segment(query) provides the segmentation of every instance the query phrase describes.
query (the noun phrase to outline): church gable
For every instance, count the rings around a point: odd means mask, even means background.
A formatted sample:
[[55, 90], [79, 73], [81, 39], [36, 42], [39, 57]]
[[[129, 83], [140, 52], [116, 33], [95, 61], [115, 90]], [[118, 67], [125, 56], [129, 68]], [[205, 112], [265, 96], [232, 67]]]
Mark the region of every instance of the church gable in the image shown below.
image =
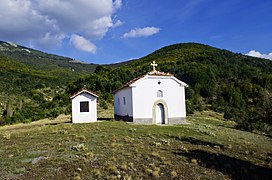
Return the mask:
[[156, 81], [156, 83], [160, 84], [164, 81], [173, 81], [171, 82], [175, 83], [180, 86], [188, 87], [189, 86], [185, 83], [181, 81], [176, 78], [171, 74], [161, 72], [158, 71], [156, 72], [157, 74], [152, 73], [154, 72], [150, 72], [143, 77], [139, 79], [138, 79], [129, 85], [129, 87], [135, 87], [145, 81]]
[[157, 65], [154, 60], [151, 64], [152, 67], [153, 65], [153, 71], [149, 72], [146, 74], [142, 76], [136, 78], [123, 85], [123, 86], [113, 92], [113, 94], [115, 94], [121, 90], [125, 89], [126, 88], [135, 87], [140, 84], [146, 80], [158, 80], [159, 85], [161, 83], [160, 80], [165, 80], [167, 79], [168, 81], [171, 80], [178, 84], [179, 86], [183, 87], [187, 87], [189, 86], [185, 83], [176, 78], [175, 78], [173, 74], [157, 71], [155, 68]]

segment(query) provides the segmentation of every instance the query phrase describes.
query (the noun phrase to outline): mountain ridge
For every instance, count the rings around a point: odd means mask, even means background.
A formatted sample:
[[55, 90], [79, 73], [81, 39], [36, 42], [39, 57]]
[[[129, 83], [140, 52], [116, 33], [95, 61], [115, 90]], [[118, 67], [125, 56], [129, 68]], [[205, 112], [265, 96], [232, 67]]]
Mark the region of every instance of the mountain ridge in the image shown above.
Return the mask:
[[92, 73], [97, 65], [92, 63], [88, 64], [88, 63], [84, 64], [77, 60], [70, 58], [52, 54], [47, 53], [26, 47], [12, 43], [0, 41], [0, 53], [4, 56], [12, 58], [29, 66], [30, 66], [35, 69], [40, 70], [45, 70], [50, 73], [54, 72], [54, 69], [60, 69], [68, 71], [78, 72], [80, 74]]

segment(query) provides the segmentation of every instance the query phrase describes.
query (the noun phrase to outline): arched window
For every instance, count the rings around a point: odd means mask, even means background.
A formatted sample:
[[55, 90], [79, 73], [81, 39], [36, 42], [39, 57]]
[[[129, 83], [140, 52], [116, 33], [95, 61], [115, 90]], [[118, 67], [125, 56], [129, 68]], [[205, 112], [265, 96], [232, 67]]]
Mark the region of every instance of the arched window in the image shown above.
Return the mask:
[[163, 92], [160, 90], [158, 90], [157, 93], [157, 97], [163, 97]]

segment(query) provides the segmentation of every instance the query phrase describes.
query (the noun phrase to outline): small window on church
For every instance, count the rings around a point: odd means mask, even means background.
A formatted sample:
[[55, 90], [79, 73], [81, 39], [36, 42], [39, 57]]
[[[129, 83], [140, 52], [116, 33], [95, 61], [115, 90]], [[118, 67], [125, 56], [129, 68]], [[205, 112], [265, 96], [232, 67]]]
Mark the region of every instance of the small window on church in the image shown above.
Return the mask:
[[123, 99], [123, 103], [126, 104], [126, 100], [124, 96]]
[[158, 90], [157, 93], [157, 97], [163, 97], [163, 92], [160, 90]]
[[118, 105], [120, 105], [120, 99], [118, 97]]
[[89, 112], [89, 102], [87, 101], [82, 101], [84, 102], [80, 102], [80, 112]]

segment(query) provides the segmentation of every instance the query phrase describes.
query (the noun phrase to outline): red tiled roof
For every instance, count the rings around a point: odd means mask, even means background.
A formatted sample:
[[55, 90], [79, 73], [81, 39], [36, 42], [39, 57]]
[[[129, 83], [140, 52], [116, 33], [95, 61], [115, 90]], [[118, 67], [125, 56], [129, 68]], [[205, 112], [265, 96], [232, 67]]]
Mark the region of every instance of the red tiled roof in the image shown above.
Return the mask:
[[119, 88], [113, 91], [113, 93], [114, 93], [120, 90], [130, 86], [132, 84], [138, 80], [144, 77], [146, 75], [142, 75], [142, 76], [135, 78], [125, 84]]
[[81, 89], [75, 93], [70, 96], [71, 100], [72, 99], [76, 96], [84, 92], [85, 92], [92, 95], [96, 97], [99, 97], [96, 93], [92, 91], [85, 88], [83, 88]]
[[114, 91], [112, 92], [114, 93], [120, 90], [130, 86], [132, 84], [138, 80], [142, 78], [147, 75], [156, 76], [174, 76], [173, 74], [161, 72], [159, 71], [150, 71], [152, 72], [148, 72], [148, 73], [134, 79], [128, 82], [121, 87], [117, 89]]
[[146, 74], [149, 74], [147, 75], [161, 76], [175, 76], [172, 74], [158, 71], [152, 71]]

